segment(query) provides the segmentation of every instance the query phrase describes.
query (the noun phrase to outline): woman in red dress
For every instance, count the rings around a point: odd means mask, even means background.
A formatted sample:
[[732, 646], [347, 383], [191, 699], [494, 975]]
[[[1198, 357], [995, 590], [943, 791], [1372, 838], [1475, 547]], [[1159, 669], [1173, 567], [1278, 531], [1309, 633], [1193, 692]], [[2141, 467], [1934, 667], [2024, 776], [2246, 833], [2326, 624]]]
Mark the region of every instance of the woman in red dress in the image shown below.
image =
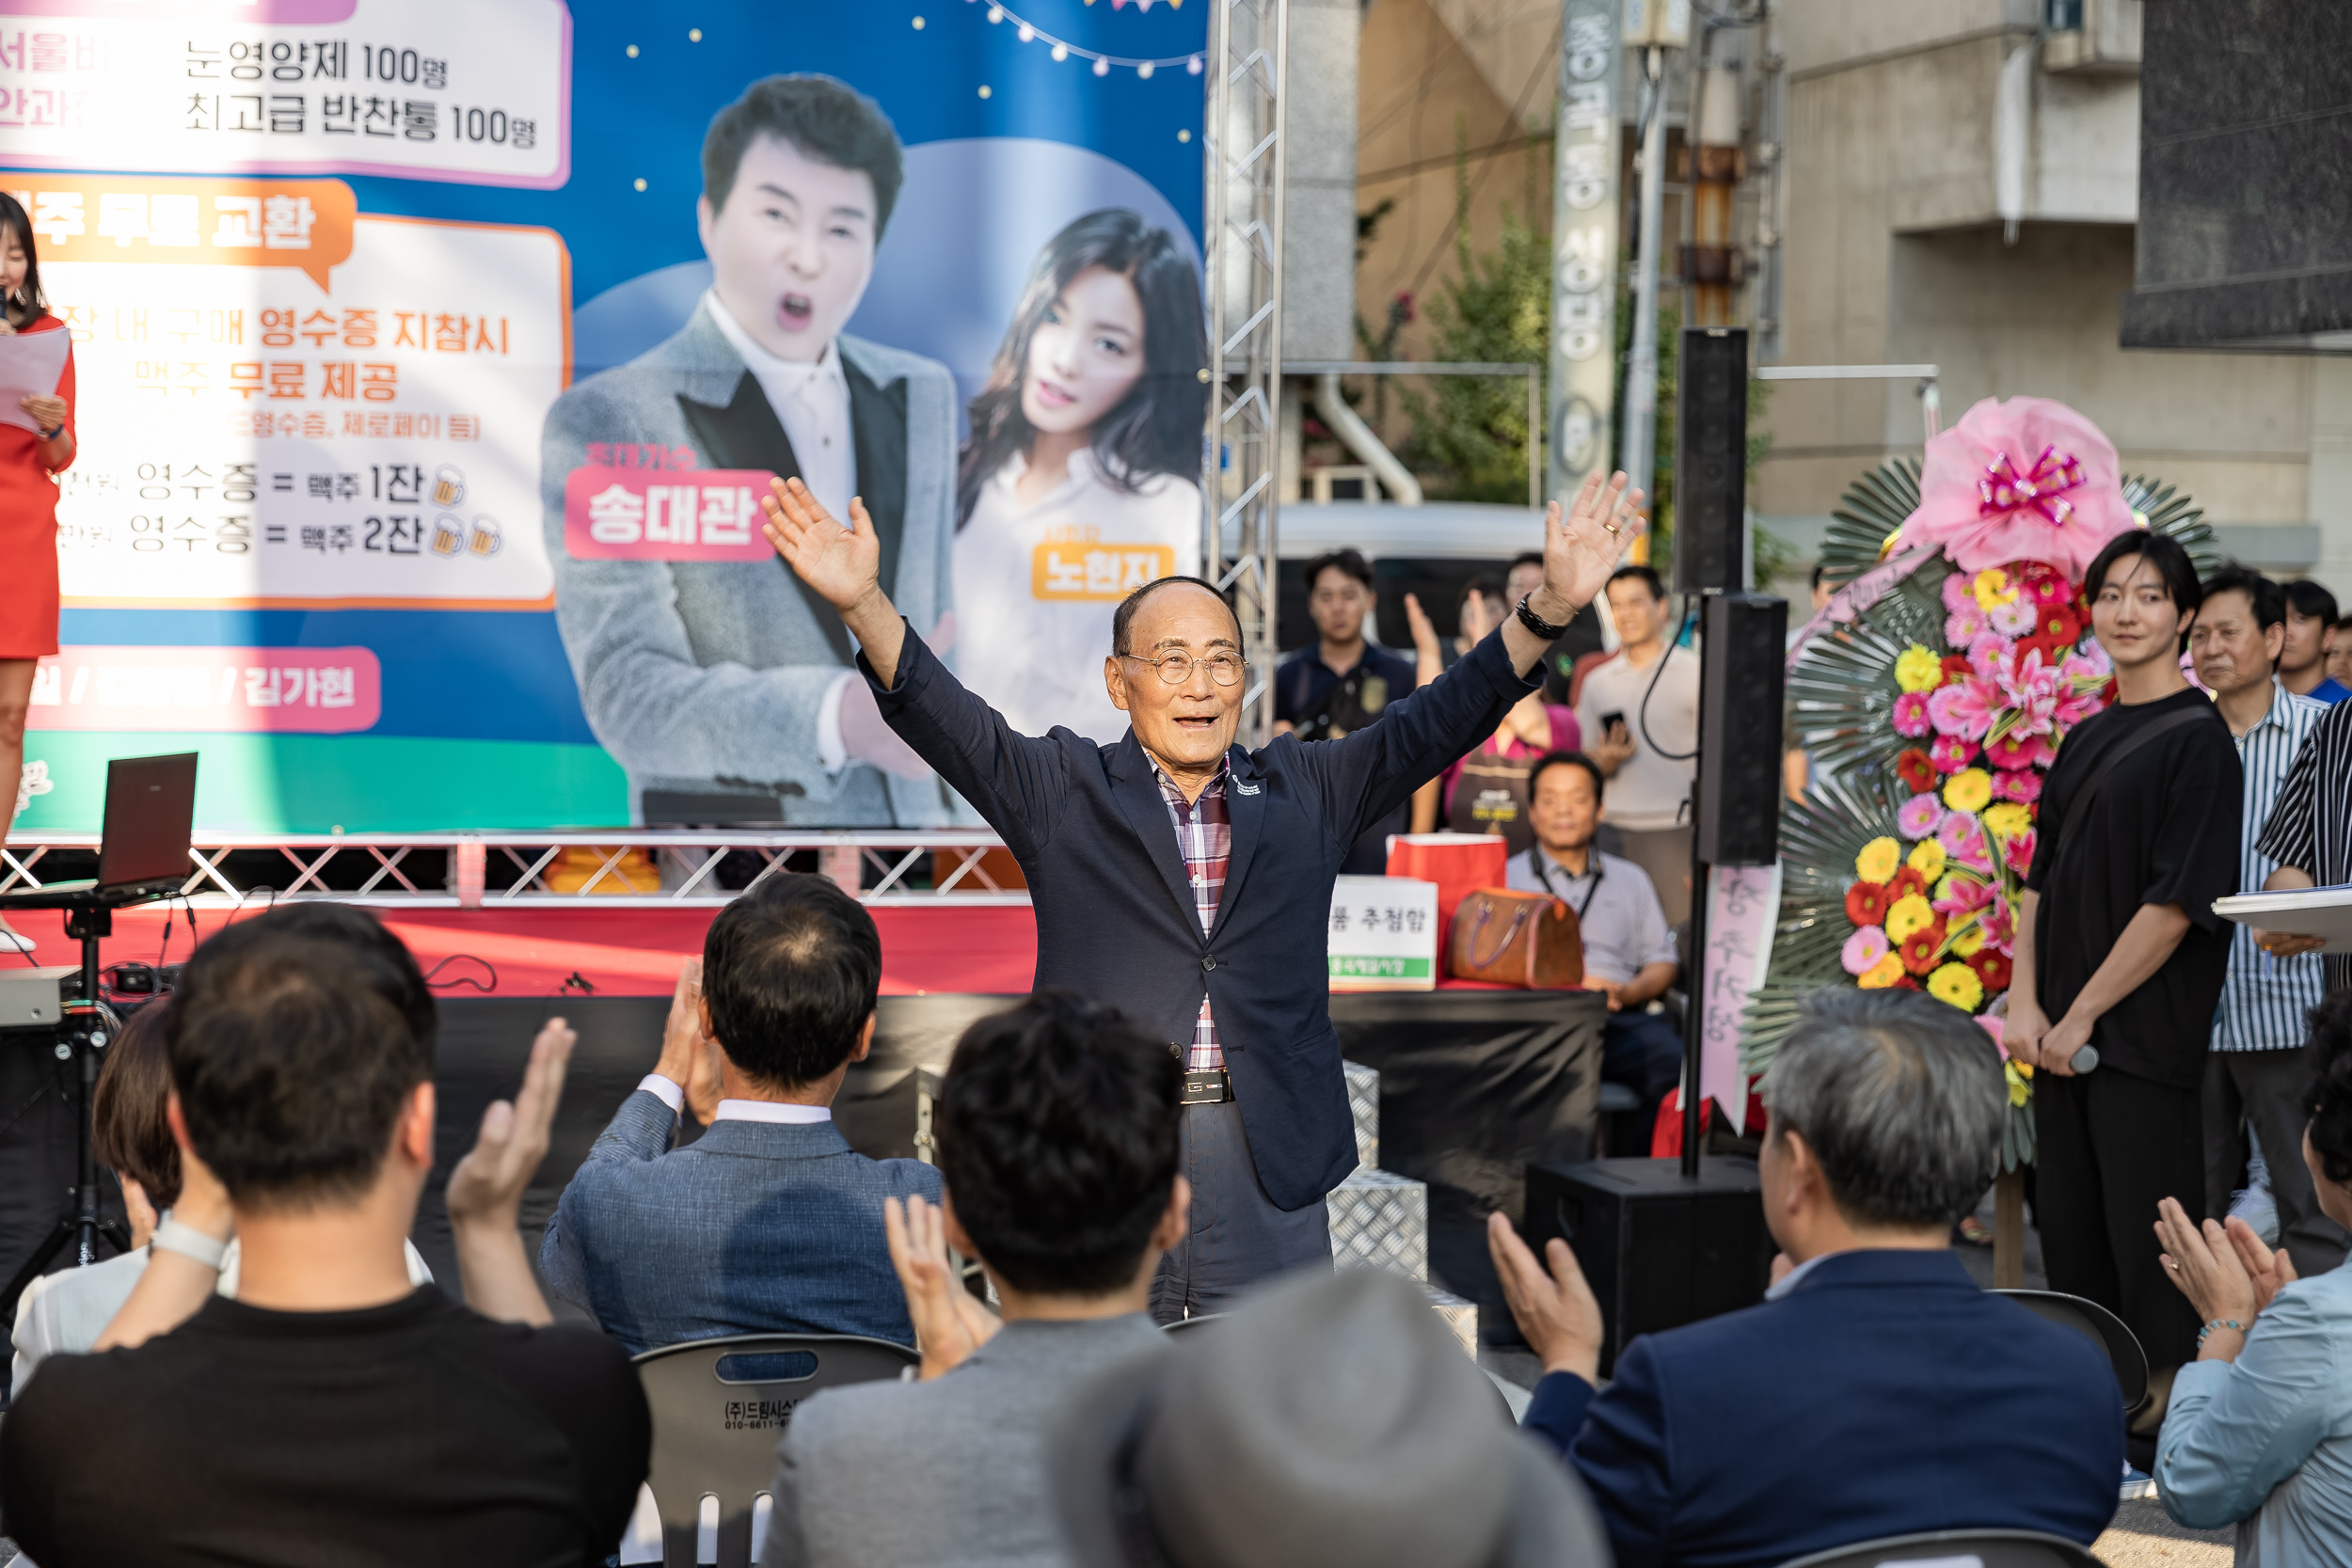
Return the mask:
[[[76, 451], [73, 428], [74, 371], [70, 346], [55, 394], [22, 397], [18, 404], [34, 430], [16, 422], [0, 423], [0, 844], [4, 844], [21, 798], [24, 738], [37, 660], [58, 651], [59, 585], [56, 510], [59, 488], [54, 476], [71, 465]], [[40, 287], [34, 237], [25, 210], [16, 199], [0, 192], [0, 336], [65, 329], [62, 322], [50, 314]], [[30, 942], [0, 921], [0, 951], [30, 951]]]

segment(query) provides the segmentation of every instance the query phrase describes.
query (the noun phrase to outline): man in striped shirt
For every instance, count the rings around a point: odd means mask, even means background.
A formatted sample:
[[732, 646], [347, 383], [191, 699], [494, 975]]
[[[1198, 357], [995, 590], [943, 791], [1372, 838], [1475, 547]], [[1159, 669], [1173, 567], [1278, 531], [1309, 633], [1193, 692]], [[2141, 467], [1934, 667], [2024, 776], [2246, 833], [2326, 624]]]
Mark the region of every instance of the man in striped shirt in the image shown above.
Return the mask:
[[[2352, 701], [2333, 705], [2300, 750], [2274, 805], [2257, 848], [2279, 865], [2263, 885], [2273, 891], [2352, 883]], [[2320, 938], [2279, 933], [2258, 933], [2259, 945], [2278, 958], [2315, 951], [2323, 945]], [[2352, 954], [2335, 953], [2323, 958], [2328, 990], [2352, 988]]]
[[[2352, 1236], [2320, 1212], [2312, 1178], [2302, 1159], [2305, 1015], [2323, 996], [2321, 963], [2313, 955], [2279, 958], [2257, 949], [2250, 927], [2233, 928], [2227, 974], [2215, 1022], [2203, 1091], [2207, 1213], [2228, 1213], [2233, 1190], [2244, 1185], [2249, 1157], [2244, 1132], [2249, 1123], [2265, 1161], [2279, 1212], [2280, 1238], [2300, 1275], [2308, 1277], [2341, 1264]], [[2257, 888], [2278, 866], [2257, 847], [2264, 825], [2302, 744], [2328, 711], [2327, 704], [2285, 690], [2274, 673], [2284, 635], [2285, 596], [2279, 584], [2234, 563], [2209, 578], [2189, 645], [2198, 677], [2210, 690], [2234, 738], [2244, 771], [2241, 887]]]

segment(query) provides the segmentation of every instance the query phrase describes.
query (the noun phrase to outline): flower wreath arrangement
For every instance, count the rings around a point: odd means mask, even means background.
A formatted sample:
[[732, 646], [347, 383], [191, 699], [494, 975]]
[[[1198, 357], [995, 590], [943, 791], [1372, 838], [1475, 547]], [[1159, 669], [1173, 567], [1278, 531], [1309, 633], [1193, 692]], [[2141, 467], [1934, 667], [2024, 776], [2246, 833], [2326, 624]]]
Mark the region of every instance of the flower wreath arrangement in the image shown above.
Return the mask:
[[[2024, 879], [2033, 861], [2043, 781], [2069, 732], [2113, 699], [2112, 670], [2093, 635], [2081, 578], [2099, 549], [2119, 533], [2142, 526], [2179, 538], [2202, 575], [2216, 564], [2211, 531], [2188, 499], [2143, 477], [2122, 478], [2115, 449], [2085, 417], [2049, 399], [1985, 400], [1928, 444], [1924, 463], [1885, 463], [1850, 488], [1825, 536], [1820, 558], [1835, 594], [1791, 648], [1788, 686], [1793, 733], [1811, 753], [1816, 780], [1808, 800], [1783, 804], [1783, 895], [1766, 983], [1751, 997], [1742, 1035], [1742, 1065], [1759, 1072], [1793, 1023], [1804, 994], [1825, 984], [1920, 989], [1977, 1019], [1999, 1044]], [[2030, 1070], [2004, 1055], [2011, 1109], [2003, 1151], [2004, 1169], [2033, 1161]]]

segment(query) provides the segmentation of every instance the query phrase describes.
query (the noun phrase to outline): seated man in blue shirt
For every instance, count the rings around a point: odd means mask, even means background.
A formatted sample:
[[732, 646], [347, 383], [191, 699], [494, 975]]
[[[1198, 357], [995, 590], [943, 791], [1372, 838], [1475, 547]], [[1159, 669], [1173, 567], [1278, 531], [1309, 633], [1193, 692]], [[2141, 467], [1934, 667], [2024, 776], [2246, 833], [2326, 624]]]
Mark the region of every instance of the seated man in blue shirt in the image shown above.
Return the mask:
[[[1374, 571], [1359, 551], [1345, 547], [1311, 559], [1305, 567], [1309, 613], [1319, 633], [1317, 641], [1281, 660], [1275, 673], [1276, 734], [1297, 733], [1304, 740], [1335, 740], [1376, 722], [1389, 703], [1409, 694], [1417, 687], [1417, 663], [1370, 642], [1364, 633], [1376, 603]], [[1343, 874], [1379, 875], [1386, 873], [1386, 837], [1409, 828], [1407, 803], [1361, 833], [1342, 868]]]
[[1783, 1252], [1762, 1305], [1634, 1340], [1616, 1360], [1610, 1386], [1596, 1393], [1603, 1318], [1565, 1243], [1550, 1242], [1549, 1273], [1499, 1213], [1489, 1220], [1489, 1242], [1514, 1317], [1546, 1365], [1524, 1424], [1558, 1447], [1598, 1505], [1620, 1568], [1705, 1563], [1710, 1568], [1763, 1568], [1804, 1555], [1896, 1535], [1946, 1529], [2032, 1529], [2090, 1544], [2115, 1513], [2124, 1454], [2123, 1412], [2114, 1370], [2094, 1343], [1976, 1285], [1947, 1245], [1950, 1227], [1994, 1180], [2009, 1108], [1998, 1054], [1967, 1015], [1914, 990], [1817, 990], [1768, 1072], [1762, 1091], [1771, 1114], [1758, 1165], [1765, 1221]]
[[1602, 816], [1603, 777], [1597, 765], [1580, 752], [1551, 752], [1534, 762], [1528, 774], [1529, 821], [1537, 842], [1507, 863], [1506, 883], [1515, 890], [1551, 894], [1577, 912], [1583, 951], [1584, 987], [1605, 992], [1610, 1009], [1604, 1025], [1602, 1079], [1632, 1089], [1643, 1101], [1640, 1125], [1645, 1133], [1655, 1124], [1660, 1105], [1679, 1081], [1685, 1046], [1671, 1019], [1646, 1009], [1672, 986], [1678, 973], [1678, 952], [1658, 895], [1646, 872], [1637, 863], [1599, 851], [1594, 842]]
[[[554, 1291], [584, 1308], [631, 1353], [692, 1339], [762, 1332], [852, 1333], [913, 1344], [914, 1332], [885, 1243], [883, 1199], [940, 1196], [939, 1173], [916, 1160], [874, 1161], [852, 1150], [833, 1123], [831, 1107], [850, 1064], [867, 1055], [875, 1025], [881, 967], [880, 934], [866, 908], [826, 878], [778, 874], [734, 900], [711, 923], [699, 972], [683, 974], [656, 1068], [627, 1099], [563, 1194], [544, 1238], [539, 1267]], [[707, 1128], [694, 1142], [673, 1148], [680, 1110], [689, 1102]]]

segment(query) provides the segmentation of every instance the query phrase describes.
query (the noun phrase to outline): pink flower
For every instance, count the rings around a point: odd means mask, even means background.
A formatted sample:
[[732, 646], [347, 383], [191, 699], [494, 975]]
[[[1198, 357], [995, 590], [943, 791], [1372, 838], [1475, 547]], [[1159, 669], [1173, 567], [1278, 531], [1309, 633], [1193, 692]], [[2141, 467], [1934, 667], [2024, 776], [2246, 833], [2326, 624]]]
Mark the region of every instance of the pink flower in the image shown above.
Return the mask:
[[[1954, 647], [1965, 647], [1988, 629], [1984, 614], [1971, 598], [1961, 608], [1950, 612], [1947, 617], [1945, 633], [1947, 642]], [[1960, 574], [1954, 574], [1951, 580], [1957, 580]]]
[[1991, 1037], [2004, 1058], [2008, 1056], [2003, 1039], [2005, 1021], [2002, 1017], [1989, 1013], [1976, 1016], [1975, 1021]]
[[1841, 966], [1851, 974], [1858, 976], [1867, 973], [1883, 961], [1893, 949], [1884, 930], [1877, 926], [1857, 928], [1844, 942], [1840, 955]]
[[2061, 576], [2053, 573], [2033, 578], [2026, 583], [2026, 591], [2038, 608], [2052, 609], [2067, 606], [2073, 602], [2075, 591], [2073, 583]]
[[1947, 774], [1954, 773], [1968, 766], [1975, 759], [1979, 749], [1975, 743], [1954, 735], [1939, 736], [1930, 748], [1929, 755], [1937, 771]]
[[1985, 747], [1985, 758], [1995, 769], [2012, 769], [2047, 766], [2054, 754], [2046, 736], [2042, 734], [2024, 734], [2013, 731]]
[[2012, 657], [2013, 647], [2011, 640], [1989, 630], [1967, 644], [1966, 654], [1970, 666], [1980, 678], [1996, 682], [2003, 678]]
[[1905, 838], [1918, 840], [1936, 832], [1945, 816], [1945, 810], [1936, 795], [1931, 792], [1915, 795], [1898, 810], [1898, 827]]
[[2112, 663], [2103, 647], [2093, 639], [2079, 645], [2075, 653], [2064, 661], [2061, 672], [2070, 679], [2086, 679], [2096, 678], [2103, 681], [2112, 673]]
[[1941, 735], [1959, 736], [1970, 741], [1981, 740], [1990, 728], [1994, 715], [1994, 692], [1982, 679], [1973, 678], [1948, 683], [1927, 696], [1926, 706], [1928, 718]]
[[1979, 924], [1986, 938], [1987, 945], [2009, 957], [2013, 957], [2013, 911], [2005, 899], [1995, 899], [1985, 908], [1979, 917]]
[[2028, 831], [2007, 842], [2004, 847], [2004, 856], [2009, 867], [2022, 875], [2029, 871], [2032, 862], [2037, 837], [2036, 830]]
[[2034, 629], [2037, 617], [2037, 608], [2029, 597], [2021, 594], [2007, 603], [1996, 606], [1989, 612], [1988, 619], [1993, 629], [2007, 636], [2017, 637], [2028, 634]]
[[1904, 737], [1915, 738], [1926, 735], [1930, 728], [1929, 693], [1904, 692], [1898, 695], [1894, 702], [1891, 721], [1894, 729]]
[[1972, 812], [1953, 811], [1946, 816], [1936, 829], [1936, 837], [1948, 853], [1958, 854], [1972, 841], [1980, 841], [1984, 835], [1980, 821]]
[[1972, 574], [1955, 570], [1947, 573], [1941, 586], [1941, 600], [1947, 612], [1959, 612], [1964, 606], [1973, 607]]
[[2001, 771], [1994, 776], [1994, 792], [1997, 799], [2029, 804], [2038, 800], [2042, 788], [2042, 775], [2033, 768]]
[[1994, 899], [1994, 890], [1987, 882], [1967, 878], [1948, 877], [1944, 883], [1948, 895], [1931, 900], [1932, 910], [1948, 917], [1954, 917], [1987, 908]]

